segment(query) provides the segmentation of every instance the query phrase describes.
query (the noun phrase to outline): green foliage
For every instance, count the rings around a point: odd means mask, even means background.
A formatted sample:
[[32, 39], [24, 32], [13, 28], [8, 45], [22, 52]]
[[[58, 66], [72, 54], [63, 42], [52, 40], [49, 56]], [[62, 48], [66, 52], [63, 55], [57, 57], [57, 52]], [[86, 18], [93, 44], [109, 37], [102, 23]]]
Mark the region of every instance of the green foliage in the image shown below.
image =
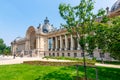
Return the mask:
[[[51, 66], [70, 66], [79, 65], [83, 65], [83, 61], [67, 61], [63, 62], [57, 61], [59, 62], [55, 61], [24, 61], [24, 64], [36, 65], [40, 65]], [[87, 59], [86, 65], [89, 66], [94, 66], [95, 62], [96, 61], [90, 60], [88, 61]]]
[[103, 23], [99, 23], [97, 26], [96, 24], [97, 28], [95, 32], [96, 36], [95, 34], [96, 39], [96, 43], [99, 50], [100, 48], [100, 53], [105, 53], [107, 50], [107, 37], [108, 37], [107, 33], [108, 29], [108, 25]]
[[116, 59], [120, 60], [120, 16], [113, 18], [109, 21], [111, 21], [110, 29], [109, 27], [108, 40], [108, 44], [109, 52], [110, 52], [112, 57]]
[[10, 47], [6, 47], [3, 51], [4, 54], [6, 55], [10, 54], [11, 50], [11, 48]]
[[11, 49], [8, 45], [8, 48], [4, 43], [3, 39], [0, 39], [0, 54], [6, 54], [4, 55], [10, 54]]
[[87, 52], [90, 54], [93, 54], [93, 52], [96, 47], [95, 36], [93, 35], [88, 35], [86, 39], [87, 44], [88, 44], [87, 48]]
[[[79, 43], [81, 47], [81, 48], [83, 51], [83, 53], [85, 49], [88, 53], [92, 54], [94, 49], [96, 48], [95, 38], [96, 38], [94, 34], [96, 18], [103, 16], [104, 16], [102, 22], [106, 22], [105, 21], [107, 22], [107, 19], [105, 15], [103, 14], [105, 14], [105, 10], [101, 9], [97, 12], [99, 13], [95, 15], [95, 13], [94, 15], [92, 11], [94, 8], [94, 0], [81, 0], [79, 4], [80, 5], [75, 6], [71, 7], [73, 6], [70, 6], [70, 4], [66, 5], [67, 4], [60, 4], [59, 7], [59, 11], [61, 16], [66, 22], [66, 24], [65, 25], [61, 25], [66, 28], [70, 34], [76, 35], [76, 39]], [[86, 45], [86, 44], [88, 44], [87, 48]]]
[[[77, 58], [65, 57], [61, 57], [63, 56], [59, 57], [56, 57], [52, 56], [54, 57], [50, 56], [46, 56], [43, 58], [52, 59], [64, 60], [68, 60], [75, 61], [83, 63], [83, 59], [81, 58]], [[86, 62], [90, 64], [95, 64], [96, 60], [86, 59]]]
[[[91, 38], [91, 35], [88, 34], [93, 33], [93, 28], [92, 28], [94, 25], [96, 17], [98, 17], [102, 15], [104, 15], [102, 14], [106, 12], [105, 11], [101, 9], [97, 15], [94, 15], [92, 11], [94, 8], [94, 1], [92, 0], [80, 0], [80, 1], [79, 5], [73, 7], [69, 5], [64, 4], [60, 4], [59, 9], [60, 14], [62, 18], [66, 21], [66, 25], [63, 25], [67, 30], [69, 33], [76, 36], [76, 40], [80, 43], [79, 44], [81, 47], [83, 54], [83, 58], [84, 66], [86, 66], [85, 55], [85, 50], [89, 52], [90, 53], [92, 53], [95, 47], [96, 47], [94, 43], [95, 43], [95, 41], [93, 37], [95, 35], [93, 34]], [[86, 69], [86, 67], [84, 67], [85, 73], [85, 78], [87, 78]], [[86, 38], [86, 35], [90, 36], [88, 37]], [[90, 45], [86, 47], [86, 44]], [[93, 41], [94, 41], [94, 42], [90, 42]], [[88, 41], [87, 39], [88, 38]]]
[[3, 50], [7, 47], [6, 46], [4, 43], [3, 39], [0, 39], [0, 54], [3, 54]]
[[[67, 4], [60, 4], [59, 9], [60, 14], [62, 18], [66, 21], [66, 25], [61, 25], [66, 28], [70, 34], [76, 35], [76, 38], [75, 38], [79, 43], [84, 53], [84, 49], [85, 50], [90, 54], [92, 54], [95, 48], [97, 47], [99, 48], [99, 52], [104, 54], [106, 52], [110, 52], [111, 56], [116, 59], [120, 60], [120, 25], [120, 17], [116, 17], [111, 19], [106, 16], [105, 14], [105, 10], [101, 9], [98, 12], [98, 14], [94, 15], [92, 11], [94, 8], [94, 1], [92, 0], [81, 0], [79, 5], [71, 7], [70, 4], [66, 5]], [[96, 22], [96, 18], [100, 19], [101, 21], [98, 23]], [[86, 45], [87, 43], [87, 47]]]

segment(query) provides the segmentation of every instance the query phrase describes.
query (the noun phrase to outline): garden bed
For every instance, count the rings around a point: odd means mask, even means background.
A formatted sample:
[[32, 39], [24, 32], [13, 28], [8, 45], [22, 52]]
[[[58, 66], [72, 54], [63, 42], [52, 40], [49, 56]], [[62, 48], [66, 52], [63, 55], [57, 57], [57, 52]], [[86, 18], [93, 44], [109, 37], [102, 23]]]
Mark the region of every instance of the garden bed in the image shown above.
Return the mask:
[[[62, 62], [58, 61], [60, 62], [52, 61], [24, 61], [23, 64], [37, 65], [41, 65], [52, 66], [67, 66], [80, 65], [82, 66], [83, 64], [83, 62], [72, 61], [70, 62], [71, 61], [67, 62]], [[89, 66], [94, 66], [95, 64], [96, 63], [92, 62], [87, 63], [86, 61], [86, 65]]]

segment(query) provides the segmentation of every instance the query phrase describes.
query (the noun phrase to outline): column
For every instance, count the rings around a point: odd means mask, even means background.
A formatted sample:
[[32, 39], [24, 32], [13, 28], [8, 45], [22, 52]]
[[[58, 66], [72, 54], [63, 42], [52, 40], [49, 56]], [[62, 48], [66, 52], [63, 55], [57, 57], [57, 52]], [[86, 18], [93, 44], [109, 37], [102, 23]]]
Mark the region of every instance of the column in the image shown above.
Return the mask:
[[36, 39], [36, 47], [37, 53], [37, 57], [39, 57], [39, 36], [37, 36]]
[[15, 44], [13, 42], [13, 56], [15, 53]]
[[73, 50], [73, 43], [74, 45], [73, 39], [73, 35], [71, 35], [71, 50]]
[[77, 50], [80, 50], [80, 46], [79, 42], [77, 42], [78, 46], [77, 44]]
[[80, 37], [80, 35], [78, 35], [77, 43], [78, 47], [77, 45], [77, 50], [80, 50], [81, 47], [79, 43]]
[[67, 35], [65, 35], [65, 50], [68, 50], [68, 42]]
[[60, 36], [60, 52], [62, 49], [62, 36]]
[[13, 55], [13, 42], [11, 45], [11, 51]]
[[56, 50], [55, 48], [56, 52], [58, 48], [58, 40], [56, 35], [55, 39], [56, 45]]
[[30, 50], [30, 40], [28, 40], [28, 50]]
[[28, 51], [29, 49], [29, 40], [30, 39], [26, 38], [25, 45], [25, 51]]
[[17, 46], [15, 42], [14, 47], [14, 54], [17, 54]]
[[39, 56], [39, 36], [37, 36], [36, 39], [36, 47], [38, 58]]
[[53, 50], [55, 50], [55, 37], [53, 37], [52, 41], [53, 39]]
[[51, 38], [51, 52], [53, 49], [53, 38]]
[[39, 36], [37, 36], [36, 39], [36, 49], [39, 49]]

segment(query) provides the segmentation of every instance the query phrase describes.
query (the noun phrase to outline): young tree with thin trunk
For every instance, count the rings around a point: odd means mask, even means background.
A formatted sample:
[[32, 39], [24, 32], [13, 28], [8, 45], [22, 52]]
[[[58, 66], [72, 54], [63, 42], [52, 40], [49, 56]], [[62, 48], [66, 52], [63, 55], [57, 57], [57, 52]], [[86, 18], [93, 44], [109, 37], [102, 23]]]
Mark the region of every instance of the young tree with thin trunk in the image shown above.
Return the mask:
[[[94, 15], [92, 11], [94, 8], [94, 0], [80, 0], [80, 4], [76, 6], [73, 7], [69, 5], [71, 4], [65, 5], [67, 4], [60, 4], [59, 7], [59, 11], [61, 16], [66, 22], [66, 24], [65, 25], [61, 25], [66, 28], [69, 33], [76, 36], [75, 39], [76, 37], [76, 39], [79, 43], [81, 47], [83, 55], [84, 69], [85, 75], [85, 79], [87, 80], [86, 67], [85, 55], [86, 49], [86, 35], [92, 32], [92, 28], [94, 25], [95, 20], [97, 16], [98, 15]], [[99, 13], [99, 15], [102, 15], [102, 13]]]

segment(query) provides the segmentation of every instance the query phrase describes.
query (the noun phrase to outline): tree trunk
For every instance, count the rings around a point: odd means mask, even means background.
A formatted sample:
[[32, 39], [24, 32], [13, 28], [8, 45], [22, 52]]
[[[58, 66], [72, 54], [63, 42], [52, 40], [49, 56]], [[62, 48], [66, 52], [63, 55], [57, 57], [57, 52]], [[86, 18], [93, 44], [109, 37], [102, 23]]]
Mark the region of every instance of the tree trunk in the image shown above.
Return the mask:
[[85, 54], [84, 49], [83, 52], [83, 61], [84, 65], [83, 63], [84, 67], [84, 71], [85, 75], [85, 80], [87, 80], [87, 76], [86, 65]]

